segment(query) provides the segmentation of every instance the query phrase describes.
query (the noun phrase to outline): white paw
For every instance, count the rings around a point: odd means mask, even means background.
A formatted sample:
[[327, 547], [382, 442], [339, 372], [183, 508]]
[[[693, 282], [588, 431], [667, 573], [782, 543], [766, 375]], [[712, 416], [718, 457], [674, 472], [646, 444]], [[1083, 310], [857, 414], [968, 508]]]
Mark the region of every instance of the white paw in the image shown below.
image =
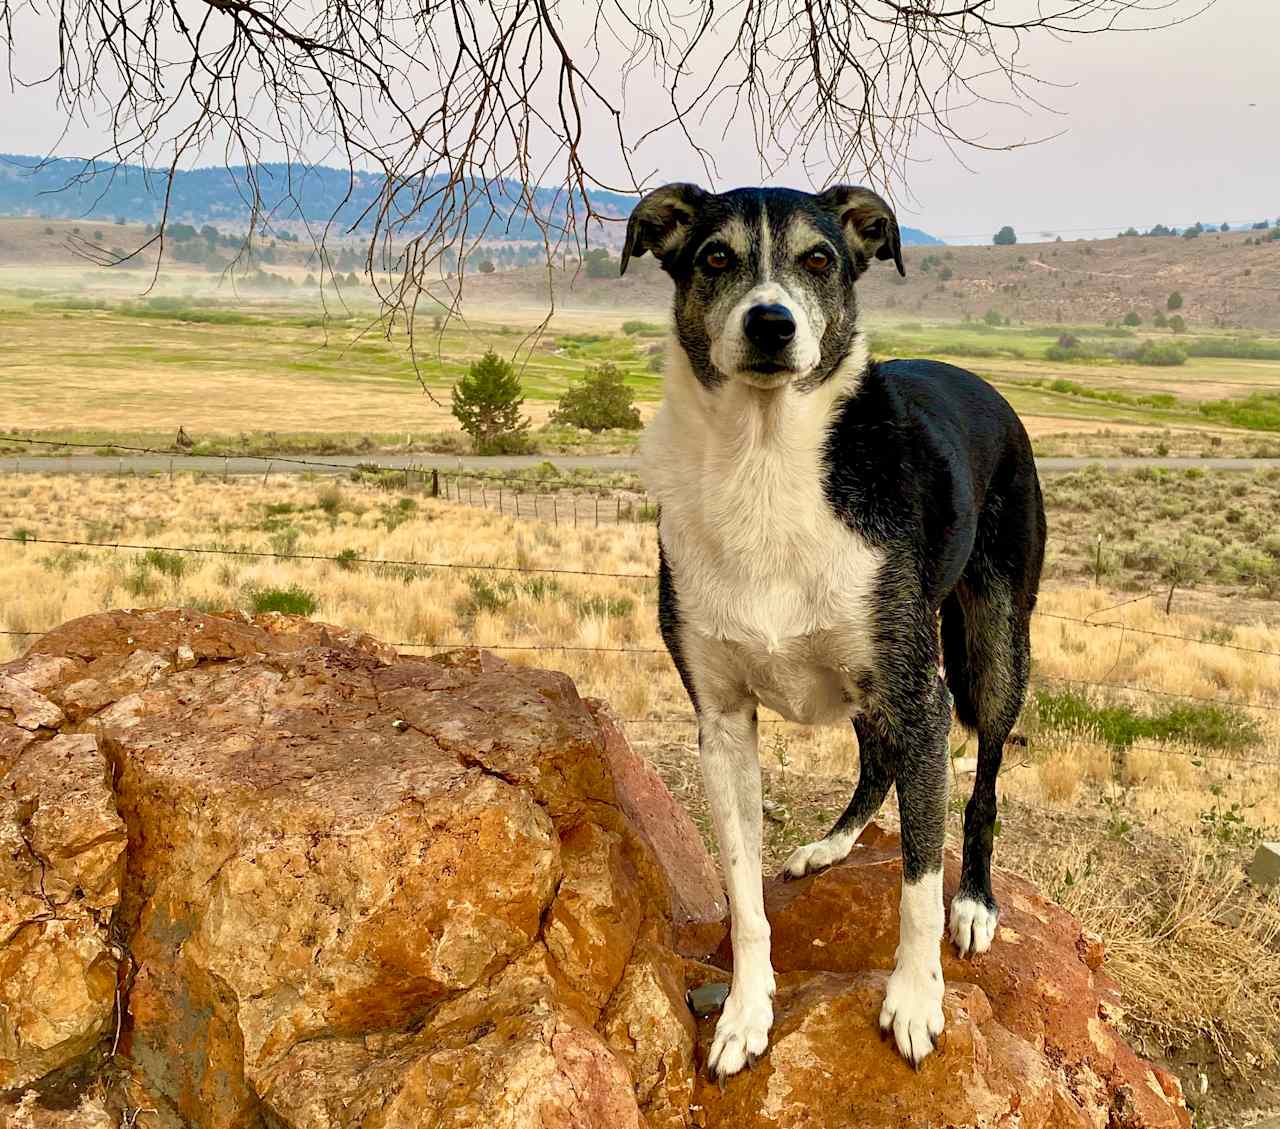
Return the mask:
[[950, 936], [961, 957], [987, 952], [994, 937], [999, 916], [998, 909], [989, 907], [974, 898], [957, 894], [951, 903], [949, 930]]
[[855, 838], [844, 834], [837, 834], [799, 847], [789, 857], [784, 866], [784, 871], [789, 877], [798, 878], [810, 873], [814, 873], [846, 858], [851, 851]]
[[738, 993], [736, 986], [726, 1001], [716, 1029], [707, 1064], [709, 1074], [721, 1081], [737, 1072], [763, 1054], [768, 1044], [768, 1034], [773, 1021], [771, 992]]
[[880, 1019], [881, 1030], [891, 1030], [900, 1053], [916, 1068], [933, 1051], [935, 1039], [942, 1034], [944, 1026], [942, 1003], [944, 986], [940, 961], [933, 965], [914, 968], [897, 968], [890, 977]]

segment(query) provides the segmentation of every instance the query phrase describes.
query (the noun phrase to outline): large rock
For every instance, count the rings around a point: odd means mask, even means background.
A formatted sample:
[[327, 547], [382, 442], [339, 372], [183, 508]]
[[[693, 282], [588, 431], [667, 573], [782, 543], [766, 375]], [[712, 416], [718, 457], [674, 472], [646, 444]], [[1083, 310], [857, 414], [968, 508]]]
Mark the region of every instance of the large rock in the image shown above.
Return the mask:
[[1138, 1129], [1188, 1124], [1174, 1081], [1137, 1060], [1111, 1027], [1116, 995], [1100, 971], [1101, 946], [1027, 885], [1002, 878], [1006, 915], [993, 952], [975, 962], [947, 961], [949, 1028], [943, 1050], [914, 1074], [878, 1036], [875, 1020], [896, 937], [897, 859], [894, 843], [874, 836], [833, 872], [768, 890], [780, 987], [771, 1053], [722, 1091], [699, 1079], [714, 1022], [695, 1023], [684, 1001], [689, 985], [726, 976], [727, 952], [701, 964], [723, 936], [723, 894], [696, 830], [600, 703], [583, 703], [565, 675], [510, 665], [479, 651], [409, 659], [360, 634], [286, 617], [243, 618], [168, 611], [102, 614], [67, 625], [0, 670], [0, 1082], [0, 1124], [65, 1125], [89, 1074], [102, 1067], [107, 1116], [124, 1121], [141, 1106], [156, 1125], [222, 1129], [412, 1129], [690, 1129], [694, 1126], [1006, 1126], [1024, 1129]]
[[[29, 1083], [79, 1058], [96, 1044], [114, 1017], [118, 959], [106, 928], [118, 901], [124, 870], [125, 829], [114, 802], [108, 765], [92, 736], [38, 733], [64, 720], [59, 710], [42, 697], [38, 706], [25, 702], [33, 739], [19, 750], [0, 779], [0, 1091]], [[12, 687], [18, 680], [0, 678]]]

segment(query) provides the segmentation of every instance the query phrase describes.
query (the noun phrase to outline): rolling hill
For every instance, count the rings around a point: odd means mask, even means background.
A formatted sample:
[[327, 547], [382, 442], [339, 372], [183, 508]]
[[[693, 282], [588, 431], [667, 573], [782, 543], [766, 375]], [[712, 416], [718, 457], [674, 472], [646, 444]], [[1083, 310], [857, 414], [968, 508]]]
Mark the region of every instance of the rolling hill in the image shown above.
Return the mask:
[[[133, 165], [63, 159], [44, 160], [30, 155], [0, 154], [0, 216], [94, 221], [154, 222], [160, 215], [168, 179], [166, 173]], [[367, 231], [384, 181], [377, 175], [321, 166], [303, 167], [264, 163], [253, 170], [273, 228], [287, 231], [307, 221], [320, 225], [334, 218], [334, 230]], [[250, 192], [246, 171], [206, 166], [176, 173], [170, 195], [170, 220], [242, 229], [248, 224]], [[469, 219], [468, 234], [484, 234], [489, 242], [541, 240], [540, 232], [521, 200], [523, 190], [517, 181], [503, 180], [490, 184], [493, 209], [476, 209]], [[447, 191], [441, 177], [405, 186], [398, 198], [405, 210], [417, 195], [432, 199], [421, 212], [422, 227], [437, 214], [437, 209], [455, 207], [461, 202], [461, 191]], [[630, 213], [636, 197], [594, 189], [587, 194], [596, 213], [620, 220]], [[533, 193], [536, 211], [560, 222], [566, 214], [567, 197], [562, 189], [538, 188]], [[940, 245], [941, 241], [916, 228], [902, 228], [905, 244]], [[620, 239], [618, 231], [601, 231], [604, 243]]]

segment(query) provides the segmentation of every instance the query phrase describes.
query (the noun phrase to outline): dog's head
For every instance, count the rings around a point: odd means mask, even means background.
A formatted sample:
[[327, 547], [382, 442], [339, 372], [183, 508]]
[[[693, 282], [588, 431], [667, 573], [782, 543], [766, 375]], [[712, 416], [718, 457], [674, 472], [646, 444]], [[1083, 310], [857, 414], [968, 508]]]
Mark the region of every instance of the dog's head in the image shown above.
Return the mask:
[[779, 188], [741, 189], [715, 195], [690, 184], [672, 184], [643, 197], [630, 216], [620, 267], [624, 274], [631, 257], [652, 252], [675, 283], [675, 328], [697, 378], [709, 388], [734, 379], [767, 389], [794, 382], [798, 388], [815, 387], [829, 377], [854, 347], [858, 330], [854, 284], [873, 258], [893, 261], [905, 275], [895, 213], [881, 197], [864, 187], [836, 186], [816, 195]]

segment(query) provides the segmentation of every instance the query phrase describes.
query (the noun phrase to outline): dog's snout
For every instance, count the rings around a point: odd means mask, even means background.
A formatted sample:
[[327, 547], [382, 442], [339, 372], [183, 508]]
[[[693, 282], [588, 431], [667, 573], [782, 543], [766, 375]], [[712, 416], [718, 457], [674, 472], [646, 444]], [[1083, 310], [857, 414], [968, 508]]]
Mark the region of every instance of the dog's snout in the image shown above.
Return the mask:
[[744, 319], [744, 331], [746, 336], [757, 348], [767, 351], [781, 350], [792, 341], [796, 332], [796, 322], [790, 310], [782, 304], [760, 304], [752, 307], [746, 312]]

